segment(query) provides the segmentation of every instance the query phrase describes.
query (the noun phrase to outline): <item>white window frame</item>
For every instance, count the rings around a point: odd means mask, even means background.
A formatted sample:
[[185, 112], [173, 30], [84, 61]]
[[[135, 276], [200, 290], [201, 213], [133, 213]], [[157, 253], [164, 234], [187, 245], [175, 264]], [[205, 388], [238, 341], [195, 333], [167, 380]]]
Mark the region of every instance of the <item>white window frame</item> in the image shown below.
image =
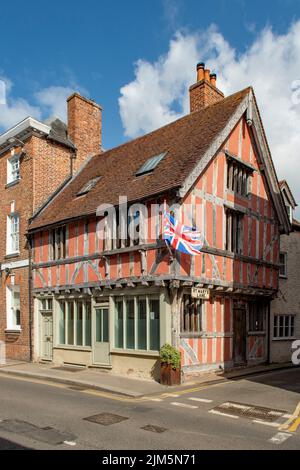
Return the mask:
[[[294, 314], [276, 314], [275, 316], [274, 314], [273, 327], [273, 340], [284, 340], [295, 339], [295, 332], [296, 324], [295, 320], [296, 315]], [[280, 336], [280, 320], [281, 316], [283, 319], [283, 336]], [[294, 335], [291, 334], [291, 330], [292, 328], [291, 323], [292, 323], [291, 319], [294, 318], [294, 326], [293, 324], [294, 331]], [[285, 329], [287, 326], [289, 332], [287, 336], [285, 334]], [[276, 328], [277, 334], [278, 335], [274, 335], [275, 331]], [[278, 319], [276, 323], [275, 318]], [[277, 325], [274, 324], [277, 323]]]
[[[7, 160], [7, 184], [8, 184], [19, 181], [20, 179], [20, 156], [18, 155], [14, 155]], [[16, 167], [13, 166], [16, 165]]]
[[7, 318], [7, 330], [21, 330], [21, 320], [19, 325], [16, 321], [17, 317], [17, 310], [21, 311], [20, 304], [19, 305], [15, 305], [14, 298], [14, 293], [17, 292], [20, 294], [20, 286], [14, 285], [10, 286], [7, 286], [6, 291], [6, 296]]
[[279, 277], [282, 278], [287, 278], [288, 271], [287, 268], [287, 252], [280, 252], [280, 255], [284, 255], [284, 263], [280, 263], [280, 258], [279, 256], [279, 261], [280, 267], [284, 266], [284, 274], [280, 273], [280, 268], [279, 271]]
[[[7, 215], [7, 240], [6, 253], [7, 255], [14, 254], [19, 254], [20, 231], [20, 219], [19, 214], [14, 213]], [[17, 226], [17, 231], [16, 229]]]

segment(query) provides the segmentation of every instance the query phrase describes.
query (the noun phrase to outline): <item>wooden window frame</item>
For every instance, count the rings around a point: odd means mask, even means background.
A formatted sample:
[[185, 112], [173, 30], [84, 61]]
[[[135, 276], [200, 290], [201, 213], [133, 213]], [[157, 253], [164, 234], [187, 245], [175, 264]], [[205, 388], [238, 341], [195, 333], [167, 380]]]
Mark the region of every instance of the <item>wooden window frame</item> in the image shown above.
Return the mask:
[[249, 178], [252, 174], [254, 170], [246, 165], [244, 162], [240, 161], [236, 158], [231, 157], [227, 155], [227, 190], [231, 191], [242, 197], [248, 197], [249, 191]]
[[[279, 268], [279, 277], [282, 278], [287, 279], [288, 275], [287, 262], [287, 252], [280, 252], [279, 259], [279, 263], [280, 267]], [[284, 261], [282, 264], [280, 261], [280, 256], [283, 255], [284, 257]], [[281, 268], [284, 267], [284, 273], [281, 273]]]
[[[295, 339], [295, 332], [296, 324], [295, 319], [296, 315], [294, 314], [276, 314], [274, 315], [273, 326], [273, 339], [276, 340], [284, 340]], [[288, 328], [288, 335], [285, 335], [286, 328]], [[283, 334], [281, 336], [280, 331], [282, 329]], [[282, 326], [281, 323], [281, 318], [282, 320]]]
[[183, 295], [181, 304], [180, 327], [180, 335], [184, 337], [185, 336], [195, 336], [193, 337], [201, 336], [203, 332], [203, 327], [202, 323], [203, 319], [203, 310], [204, 302], [199, 299], [193, 299], [189, 293]]
[[[268, 304], [261, 301], [250, 301], [248, 304], [248, 313], [249, 321], [248, 330], [250, 334], [264, 333], [266, 330], [266, 325], [268, 309]], [[255, 321], [261, 322], [263, 323], [259, 323], [259, 328], [256, 328], [254, 324], [257, 322]]]
[[66, 257], [66, 251], [67, 233], [66, 226], [62, 226], [51, 230], [51, 232], [49, 238], [51, 243], [51, 247], [50, 251], [52, 258], [52, 260], [58, 260], [65, 259]]
[[242, 236], [243, 232], [243, 223], [244, 213], [225, 207], [226, 228], [225, 237], [225, 250], [235, 254], [242, 254], [243, 247], [241, 241]]

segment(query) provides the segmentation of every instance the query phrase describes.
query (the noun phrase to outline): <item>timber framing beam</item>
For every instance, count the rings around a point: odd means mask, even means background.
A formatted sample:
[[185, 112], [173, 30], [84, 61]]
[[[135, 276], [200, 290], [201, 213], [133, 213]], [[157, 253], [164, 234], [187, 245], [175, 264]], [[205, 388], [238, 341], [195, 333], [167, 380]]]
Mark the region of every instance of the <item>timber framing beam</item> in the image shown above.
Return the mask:
[[107, 289], [107, 293], [114, 291], [118, 292], [122, 288], [131, 288], [134, 290], [138, 288], [143, 288], [156, 287], [161, 288], [168, 287], [171, 289], [179, 289], [186, 290], [195, 287], [203, 287], [209, 289], [212, 296], [229, 295], [265, 297], [274, 297], [276, 291], [272, 289], [260, 288], [255, 286], [247, 287], [234, 283], [226, 283], [219, 281], [203, 280], [199, 283], [199, 278], [178, 277], [166, 276], [157, 277], [153, 276], [145, 276], [143, 279], [134, 277], [121, 279], [96, 281], [96, 282], [85, 283], [74, 286], [69, 285], [53, 287], [51, 290], [49, 287], [34, 289], [33, 293], [35, 297], [53, 295], [76, 295], [80, 294], [93, 295], [102, 295]]
[[[82, 262], [87, 261], [101, 259], [106, 259], [117, 254], [137, 252], [142, 250], [143, 252], [156, 249], [165, 248], [165, 243], [161, 240], [156, 243], [147, 244], [143, 245], [139, 245], [121, 249], [108, 251], [86, 255], [73, 257], [57, 260], [32, 264], [32, 268], [36, 269]], [[232, 252], [212, 247], [213, 246], [204, 245], [201, 252], [209, 254], [251, 263], [256, 265], [269, 267], [278, 270], [280, 266], [279, 264], [269, 262], [265, 260], [239, 254], [236, 254]]]

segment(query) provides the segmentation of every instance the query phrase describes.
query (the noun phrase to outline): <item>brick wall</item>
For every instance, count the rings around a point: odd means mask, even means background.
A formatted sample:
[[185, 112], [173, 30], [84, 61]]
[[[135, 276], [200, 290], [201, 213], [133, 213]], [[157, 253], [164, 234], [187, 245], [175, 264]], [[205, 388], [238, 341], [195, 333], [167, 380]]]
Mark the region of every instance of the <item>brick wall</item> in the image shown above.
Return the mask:
[[198, 82], [190, 87], [190, 108], [191, 112], [198, 111], [223, 99], [224, 97], [223, 93], [214, 86], [205, 80], [200, 80], [202, 81]]
[[43, 137], [39, 137], [33, 136], [31, 139], [31, 154], [33, 158], [33, 211], [40, 207], [58, 187], [70, 174], [70, 170], [72, 151], [68, 148], [50, 141]]
[[[273, 319], [275, 314], [296, 314], [296, 323], [295, 334], [298, 339], [300, 339], [300, 278], [299, 274], [300, 258], [300, 231], [294, 231], [287, 235], [282, 235], [280, 242], [280, 252], [287, 252], [287, 279], [281, 278], [280, 277], [278, 297], [271, 304], [271, 338], [273, 338]], [[273, 340], [271, 343], [271, 358], [272, 362], [286, 362], [291, 360], [291, 350], [292, 340]]]
[[[17, 262], [28, 259], [28, 254], [26, 240], [24, 235], [27, 230], [28, 224], [28, 218], [32, 215], [33, 161], [31, 157], [32, 149], [32, 142], [30, 139], [26, 145], [26, 151], [27, 155], [22, 156], [20, 163], [21, 167], [21, 179], [17, 184], [7, 187], [7, 159], [11, 157], [11, 150], [0, 157], [0, 186], [1, 190], [0, 207], [0, 259], [1, 263]], [[1, 270], [0, 305], [0, 340], [6, 341], [6, 350], [8, 358], [29, 360], [29, 324], [28, 267], [23, 268], [13, 269], [7, 274]], [[7, 286], [14, 284], [20, 286], [21, 308], [21, 333], [8, 333], [5, 331], [7, 327], [6, 296]], [[11, 257], [6, 255], [6, 241], [7, 217], [12, 211], [12, 203], [14, 206], [14, 211], [20, 214], [20, 255]], [[17, 154], [21, 149], [16, 149]]]
[[[58, 187], [70, 175], [70, 158], [72, 154], [72, 150], [64, 146], [48, 140], [42, 136], [31, 136], [27, 140], [23, 149], [23, 154], [20, 160], [20, 180], [15, 184], [7, 185], [7, 161], [12, 155], [11, 149], [0, 156], [0, 186], [1, 190], [0, 207], [0, 260], [1, 264], [25, 262], [29, 257], [26, 235], [28, 227], [28, 221], [36, 209], [40, 207]], [[8, 274], [2, 269], [1, 274], [0, 299], [0, 341], [5, 341], [7, 357], [12, 359], [29, 360], [30, 356], [29, 343], [29, 296], [28, 287], [29, 267], [19, 268], [13, 267]], [[7, 309], [6, 305], [7, 287], [12, 284], [20, 286], [21, 332], [7, 332]], [[12, 211], [18, 213], [20, 218], [20, 251], [18, 255], [7, 256], [6, 247], [7, 217]], [[22, 149], [15, 149], [14, 153], [20, 153]]]
[[68, 134], [77, 149], [77, 154], [76, 159], [74, 162], [74, 170], [77, 171], [88, 156], [97, 154], [101, 151], [102, 139], [101, 135], [102, 129], [102, 109], [98, 104], [91, 100], [87, 99], [76, 93], [75, 93], [67, 99], [68, 109]]

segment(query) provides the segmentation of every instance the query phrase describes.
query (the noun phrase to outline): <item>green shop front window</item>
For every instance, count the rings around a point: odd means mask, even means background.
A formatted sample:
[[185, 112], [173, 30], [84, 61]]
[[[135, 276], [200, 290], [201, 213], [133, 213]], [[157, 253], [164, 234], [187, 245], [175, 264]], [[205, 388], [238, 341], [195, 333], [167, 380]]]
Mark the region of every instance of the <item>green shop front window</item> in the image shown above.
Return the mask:
[[160, 302], [158, 296], [149, 295], [136, 297], [131, 296], [115, 299], [115, 348], [122, 349], [146, 351], [158, 351], [160, 346]]

